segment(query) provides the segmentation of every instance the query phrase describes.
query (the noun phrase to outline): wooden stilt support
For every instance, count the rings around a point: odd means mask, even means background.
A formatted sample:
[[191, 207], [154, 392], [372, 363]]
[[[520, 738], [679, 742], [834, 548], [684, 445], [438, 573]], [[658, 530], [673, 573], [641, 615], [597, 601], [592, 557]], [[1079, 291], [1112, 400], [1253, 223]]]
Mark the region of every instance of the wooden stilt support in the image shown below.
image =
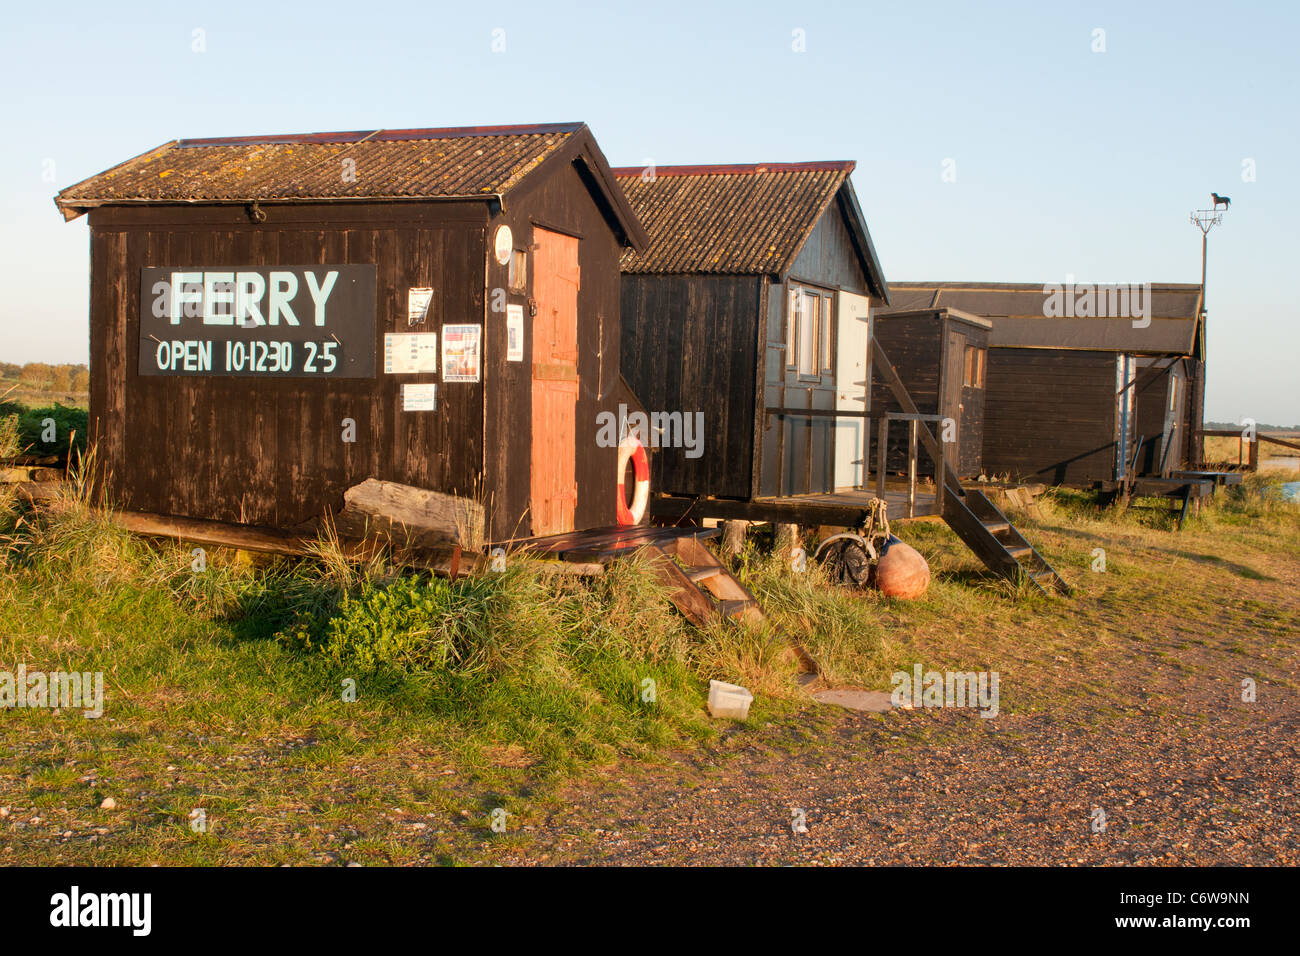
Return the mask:
[[737, 520], [727, 520], [723, 524], [722, 553], [729, 557], [737, 557], [743, 550], [745, 536], [748, 522]]

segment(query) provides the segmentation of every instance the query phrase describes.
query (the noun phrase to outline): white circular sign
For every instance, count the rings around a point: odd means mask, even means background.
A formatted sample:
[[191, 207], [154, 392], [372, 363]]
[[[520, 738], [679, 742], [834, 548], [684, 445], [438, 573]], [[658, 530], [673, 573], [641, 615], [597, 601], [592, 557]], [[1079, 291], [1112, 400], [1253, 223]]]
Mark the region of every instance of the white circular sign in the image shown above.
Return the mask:
[[505, 265], [509, 262], [513, 246], [512, 231], [508, 225], [500, 225], [495, 233], [494, 245], [495, 257], [499, 264]]

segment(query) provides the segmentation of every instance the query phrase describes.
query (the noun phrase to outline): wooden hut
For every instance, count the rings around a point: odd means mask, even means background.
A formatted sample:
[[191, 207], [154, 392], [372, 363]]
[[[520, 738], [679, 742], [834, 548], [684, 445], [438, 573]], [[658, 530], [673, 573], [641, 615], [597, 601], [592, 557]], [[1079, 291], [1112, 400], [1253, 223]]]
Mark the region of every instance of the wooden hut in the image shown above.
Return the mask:
[[1204, 395], [1204, 351], [1199, 284], [1153, 284], [1138, 287], [1072, 284], [900, 282], [891, 284], [892, 310], [957, 309], [989, 320], [982, 465], [988, 475], [1082, 487], [1108, 487], [1137, 479], [1170, 479], [1199, 465], [1197, 450]]
[[91, 426], [108, 499], [126, 509], [287, 529], [339, 508], [346, 489], [372, 478], [475, 499], [486, 505], [491, 538], [614, 525], [617, 449], [596, 442], [596, 416], [628, 400], [619, 378], [619, 258], [624, 250], [644, 250], [645, 235], [586, 125], [558, 125], [379, 131], [172, 141], [60, 192], [55, 201], [67, 219], [90, 215]]
[[614, 171], [651, 239], [648, 249], [626, 251], [622, 260], [622, 368], [632, 387], [652, 413], [702, 413], [703, 437], [694, 447], [661, 447], [653, 465], [653, 486], [661, 493], [743, 499], [831, 492], [841, 488], [862, 488], [867, 480], [866, 442], [871, 366], [871, 308], [889, 300], [881, 268], [850, 180], [852, 162], [629, 168]]
[[[935, 432], [946, 443], [944, 455], [960, 479], [975, 478], [981, 475], [987, 364], [990, 321], [953, 307], [877, 313], [873, 333], [899, 374], [919, 413], [941, 417]], [[877, 419], [884, 413], [904, 411], [889, 386], [877, 375], [872, 388], [872, 410]], [[886, 468], [892, 473], [906, 470], [908, 450], [903, 430], [891, 430]], [[934, 466], [923, 449], [919, 449], [920, 470], [932, 474]], [[880, 428], [875, 437], [879, 442]]]

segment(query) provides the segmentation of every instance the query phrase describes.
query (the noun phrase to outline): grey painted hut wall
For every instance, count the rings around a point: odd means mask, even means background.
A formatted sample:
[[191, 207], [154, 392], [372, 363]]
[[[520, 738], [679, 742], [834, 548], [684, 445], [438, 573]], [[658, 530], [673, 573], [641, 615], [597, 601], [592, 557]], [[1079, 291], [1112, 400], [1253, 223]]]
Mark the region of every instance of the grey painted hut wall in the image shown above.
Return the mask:
[[[820, 369], [816, 377], [801, 377], [786, 359], [789, 289], [792, 282], [867, 296], [870, 288], [837, 198], [824, 212], [790, 267], [786, 281], [773, 283], [768, 287], [764, 371], [764, 401], [767, 408], [833, 410], [836, 406], [836, 371]], [[760, 437], [762, 446], [759, 493], [766, 496], [834, 492], [834, 418], [764, 414]], [[865, 368], [870, 369], [870, 345], [868, 340]]]

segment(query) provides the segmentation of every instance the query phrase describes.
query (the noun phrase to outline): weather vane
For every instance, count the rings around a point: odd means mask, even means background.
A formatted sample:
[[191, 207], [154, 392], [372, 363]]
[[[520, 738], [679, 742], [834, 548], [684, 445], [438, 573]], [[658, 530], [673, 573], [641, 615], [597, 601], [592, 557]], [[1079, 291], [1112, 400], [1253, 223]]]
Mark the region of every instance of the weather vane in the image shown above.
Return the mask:
[[1230, 197], [1221, 196], [1216, 192], [1212, 192], [1212, 210], [1195, 210], [1190, 215], [1190, 222], [1198, 227], [1206, 237], [1211, 229], [1222, 222], [1222, 212], [1218, 211], [1221, 205], [1225, 211], [1230, 207], [1231, 201]]
[[1202, 248], [1201, 315], [1203, 319], [1206, 314], [1206, 274], [1208, 234], [1213, 227], [1221, 223], [1223, 214], [1220, 210], [1221, 205], [1224, 212], [1230, 207], [1231, 201], [1230, 197], [1222, 196], [1215, 192], [1211, 192], [1212, 208], [1208, 210], [1195, 210], [1190, 215], [1190, 221], [1199, 228], [1202, 233]]

